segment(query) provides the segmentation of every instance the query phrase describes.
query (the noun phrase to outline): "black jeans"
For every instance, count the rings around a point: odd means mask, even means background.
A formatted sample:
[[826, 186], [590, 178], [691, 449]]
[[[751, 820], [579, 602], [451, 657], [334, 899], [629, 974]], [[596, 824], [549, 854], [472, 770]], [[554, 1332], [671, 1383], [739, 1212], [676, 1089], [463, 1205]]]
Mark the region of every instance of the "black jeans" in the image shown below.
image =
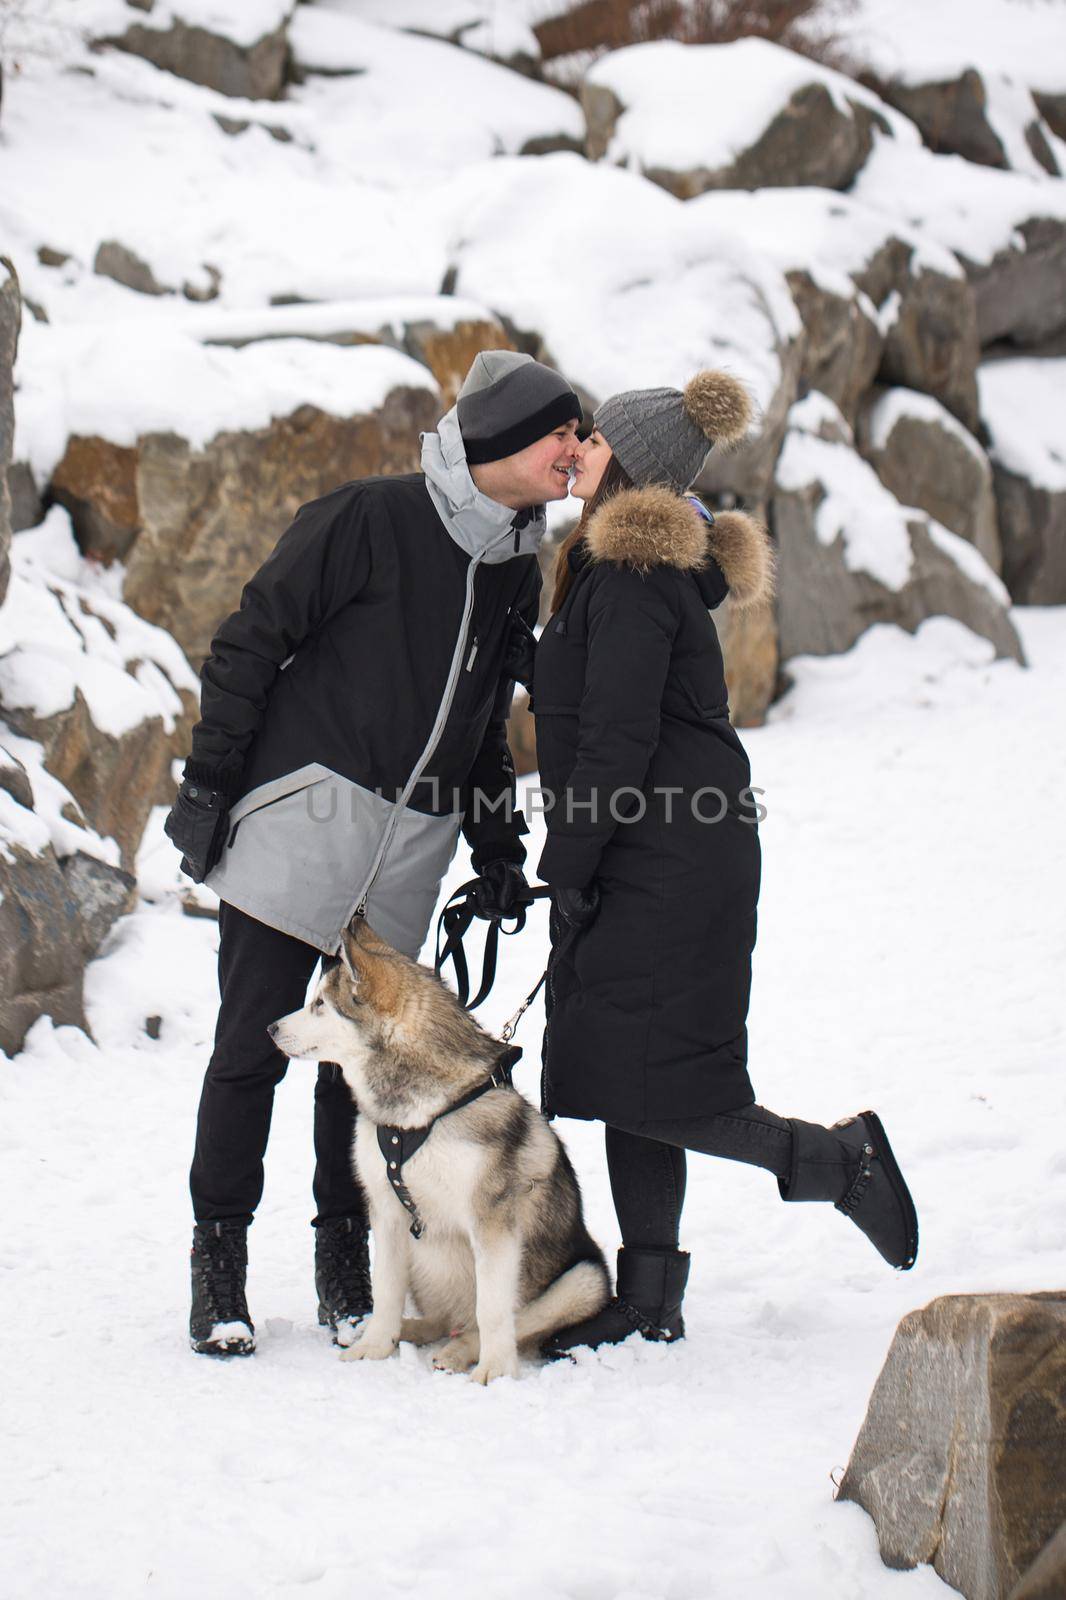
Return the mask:
[[[195, 1220], [201, 1223], [228, 1220], [250, 1223], [263, 1191], [263, 1160], [269, 1135], [275, 1087], [285, 1075], [289, 1062], [266, 1033], [267, 1024], [303, 1005], [308, 982], [320, 955], [318, 950], [223, 903], [220, 908], [219, 986], [221, 999], [214, 1046], [201, 1093], [190, 1182]], [[340, 1070], [332, 1063], [320, 1063], [314, 1093], [314, 1143], [316, 1162], [313, 1189], [317, 1211], [314, 1224], [351, 1216], [366, 1224], [366, 1202], [352, 1170], [351, 1150], [356, 1109]]]
[[763, 1167], [781, 1178], [789, 1175], [793, 1134], [786, 1120], [756, 1104], [736, 1110], [707, 1117], [647, 1122], [628, 1128], [606, 1126], [606, 1152], [611, 1188], [624, 1246], [651, 1249], [676, 1249], [687, 1179], [686, 1149]]

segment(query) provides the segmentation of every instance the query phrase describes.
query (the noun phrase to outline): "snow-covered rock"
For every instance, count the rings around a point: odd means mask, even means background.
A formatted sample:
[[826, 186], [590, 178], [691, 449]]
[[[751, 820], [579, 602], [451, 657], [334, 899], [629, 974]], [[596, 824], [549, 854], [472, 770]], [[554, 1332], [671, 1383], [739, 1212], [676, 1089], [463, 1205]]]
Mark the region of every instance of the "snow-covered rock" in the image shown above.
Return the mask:
[[342, 348], [314, 339], [275, 339], [237, 349], [199, 344], [189, 333], [133, 330], [107, 325], [83, 329], [37, 328], [22, 350], [25, 366], [18, 420], [19, 450], [72, 516], [83, 550], [106, 562], [120, 557], [125, 566], [124, 599], [143, 617], [168, 629], [196, 663], [205, 658], [216, 623], [237, 604], [243, 583], [266, 556], [299, 506], [350, 478], [417, 468], [420, 432], [433, 426], [441, 413], [440, 395], [427, 368], [395, 350], [371, 345]]
[[846, 651], [875, 622], [892, 622], [912, 632], [931, 615], [951, 616], [992, 642], [998, 655], [1022, 659], [1021, 647], [1008, 613], [1009, 593], [976, 549], [916, 508], [901, 504], [851, 446], [848, 424], [825, 397], [813, 394], [792, 409], [788, 434], [777, 466], [770, 520], [779, 550], [778, 611], [781, 657]]
[[6, 593], [9, 571], [9, 550], [11, 535], [11, 498], [8, 482], [8, 474], [12, 459], [14, 423], [13, 376], [21, 319], [21, 301], [17, 276], [10, 262], [5, 258], [0, 258], [0, 605]]
[[[763, 420], [749, 444], [730, 454], [712, 452], [700, 485], [714, 491], [741, 494], [756, 504], [765, 499], [788, 408], [795, 396], [802, 328], [783, 276], [738, 234], [699, 218], [691, 207], [634, 174], [564, 153], [534, 159], [500, 160], [461, 173], [437, 198], [455, 291], [489, 306], [504, 320], [518, 344], [563, 370], [591, 410], [612, 392], [661, 384], [681, 387], [701, 367], [727, 368], [748, 385]], [[514, 241], [525, 237], [535, 217], [535, 248], [516, 248]], [[590, 226], [575, 230], [575, 219], [587, 219]]]
[[[286, 27], [296, 0], [162, 0], [136, 9], [142, 14], [132, 21], [129, 7], [90, 0], [90, 7], [96, 11], [94, 35], [96, 40], [140, 56], [164, 70], [228, 96], [251, 99], [275, 99], [284, 87], [289, 48]], [[115, 13], [115, 31], [101, 31], [100, 26], [111, 11]]]
[[942, 525], [974, 545], [995, 572], [1001, 572], [1002, 564], [991, 463], [978, 440], [933, 397], [902, 388], [893, 388], [878, 395], [860, 418], [859, 443], [863, 454], [898, 501], [921, 508]]
[[808, 387], [828, 393], [852, 421], [859, 400], [878, 371], [884, 382], [903, 385], [934, 395], [971, 429], [977, 424], [976, 367], [979, 353], [974, 296], [953, 253], [896, 217], [847, 196], [817, 187], [706, 194], [686, 206], [696, 224], [740, 238], [785, 274], [806, 328], [802, 378]]
[[552, 148], [581, 148], [585, 123], [574, 99], [560, 90], [519, 75], [478, 54], [437, 40], [404, 34], [316, 6], [300, 6], [289, 29], [296, 72], [305, 81], [290, 94], [295, 104], [315, 113], [317, 147], [343, 170], [366, 172], [406, 187], [421, 174], [445, 171], [498, 154], [539, 153]]
[[1066, 180], [995, 171], [952, 156], [944, 156], [881, 139], [852, 189], [856, 199], [907, 223], [955, 253], [976, 293], [978, 332], [982, 346], [1004, 338], [1025, 345], [1038, 344], [1066, 326]]
[[323, 7], [387, 27], [438, 37], [523, 71], [529, 71], [540, 62], [540, 46], [532, 23], [541, 19], [545, 9], [543, 0], [318, 0]]
[[914, 127], [856, 82], [766, 40], [749, 38], [726, 44], [686, 45], [670, 40], [630, 46], [599, 59], [588, 73], [581, 92], [587, 123], [586, 150], [591, 157], [631, 166], [683, 199], [713, 189], [752, 189], [768, 185], [813, 185], [845, 189], [869, 155], [874, 128], [908, 143], [919, 141]]
[[1045, 121], [1030, 90], [1001, 73], [984, 75], [969, 66], [953, 78], [915, 83], [892, 80], [876, 85], [883, 98], [916, 122], [928, 148], [939, 153], [953, 153], [978, 164], [1038, 174], [1063, 175], [1057, 148], [1061, 144]]
[[1016, 601], [1028, 604], [1066, 604], [1066, 431], [1063, 424], [1063, 398], [1066, 393], [1066, 358], [1019, 358], [986, 363], [978, 370], [982, 420], [988, 435], [1003, 548], [1003, 576]]

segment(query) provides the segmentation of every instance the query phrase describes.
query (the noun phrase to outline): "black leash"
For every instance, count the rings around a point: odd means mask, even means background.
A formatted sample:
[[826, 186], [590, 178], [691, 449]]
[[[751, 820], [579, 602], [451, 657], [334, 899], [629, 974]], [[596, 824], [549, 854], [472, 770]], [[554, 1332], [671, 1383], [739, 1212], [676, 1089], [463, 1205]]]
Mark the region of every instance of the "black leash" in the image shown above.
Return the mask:
[[536, 900], [549, 897], [551, 892], [547, 885], [527, 889], [509, 913], [488, 920], [480, 986], [474, 998], [470, 999], [470, 974], [463, 941], [478, 913], [475, 891], [479, 879], [465, 883], [452, 894], [438, 918], [434, 971], [439, 978], [449, 958], [453, 962], [456, 993], [465, 1010], [474, 1010], [488, 997], [495, 981], [500, 933], [510, 937], [524, 929], [528, 907]]

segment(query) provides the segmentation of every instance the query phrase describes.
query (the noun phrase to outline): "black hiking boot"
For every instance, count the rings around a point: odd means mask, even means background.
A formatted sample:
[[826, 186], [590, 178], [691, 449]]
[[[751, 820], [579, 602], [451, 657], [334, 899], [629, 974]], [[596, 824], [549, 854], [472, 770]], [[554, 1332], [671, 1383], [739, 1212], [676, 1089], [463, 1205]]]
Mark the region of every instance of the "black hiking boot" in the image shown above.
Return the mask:
[[190, 1318], [190, 1341], [194, 1352], [220, 1358], [251, 1355], [255, 1349], [254, 1327], [249, 1314], [245, 1290], [247, 1266], [247, 1228], [243, 1223], [222, 1221], [195, 1225], [191, 1258], [192, 1302]]
[[362, 1218], [346, 1217], [317, 1224], [315, 1228], [315, 1285], [319, 1300], [318, 1323], [333, 1329], [333, 1343], [344, 1346], [353, 1343], [358, 1323], [371, 1312], [372, 1303], [367, 1224]]
[[899, 1168], [879, 1117], [869, 1109], [826, 1128], [789, 1118], [793, 1139], [790, 1177], [778, 1180], [782, 1198], [788, 1201], [830, 1201], [864, 1233], [886, 1261], [899, 1270], [909, 1270], [915, 1263], [918, 1251], [918, 1222], [913, 1200]]
[[595, 1348], [621, 1342], [637, 1332], [645, 1339], [658, 1342], [673, 1342], [685, 1337], [681, 1308], [689, 1272], [690, 1258], [688, 1252], [624, 1247], [618, 1251], [616, 1296], [596, 1315], [570, 1327], [559, 1330], [543, 1343], [542, 1354], [550, 1360], [563, 1359], [579, 1347]]

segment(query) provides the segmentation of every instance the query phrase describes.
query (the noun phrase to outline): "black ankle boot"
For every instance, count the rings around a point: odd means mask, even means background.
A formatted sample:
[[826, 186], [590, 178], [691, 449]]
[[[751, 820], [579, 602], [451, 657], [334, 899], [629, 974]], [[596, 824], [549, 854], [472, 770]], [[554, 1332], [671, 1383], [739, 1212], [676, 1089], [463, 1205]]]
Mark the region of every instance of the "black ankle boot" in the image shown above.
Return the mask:
[[367, 1225], [363, 1218], [346, 1217], [317, 1224], [315, 1228], [315, 1286], [319, 1298], [318, 1323], [333, 1330], [335, 1344], [348, 1345], [353, 1341], [357, 1325], [372, 1310], [372, 1304]]
[[618, 1251], [616, 1296], [596, 1315], [571, 1327], [557, 1331], [542, 1345], [542, 1353], [549, 1359], [560, 1359], [578, 1347], [596, 1348], [606, 1344], [617, 1344], [638, 1331], [644, 1339], [660, 1342], [673, 1342], [685, 1336], [681, 1308], [689, 1271], [690, 1257], [687, 1252], [624, 1247]]
[[918, 1221], [913, 1201], [879, 1118], [873, 1111], [867, 1110], [827, 1128], [789, 1119], [793, 1137], [790, 1177], [778, 1180], [782, 1198], [789, 1201], [830, 1201], [866, 1235], [885, 1260], [901, 1271], [914, 1266], [918, 1251]]
[[194, 1352], [222, 1358], [251, 1355], [255, 1349], [254, 1329], [246, 1301], [247, 1229], [243, 1223], [222, 1221], [195, 1225], [191, 1257], [192, 1303], [190, 1318], [190, 1341]]

